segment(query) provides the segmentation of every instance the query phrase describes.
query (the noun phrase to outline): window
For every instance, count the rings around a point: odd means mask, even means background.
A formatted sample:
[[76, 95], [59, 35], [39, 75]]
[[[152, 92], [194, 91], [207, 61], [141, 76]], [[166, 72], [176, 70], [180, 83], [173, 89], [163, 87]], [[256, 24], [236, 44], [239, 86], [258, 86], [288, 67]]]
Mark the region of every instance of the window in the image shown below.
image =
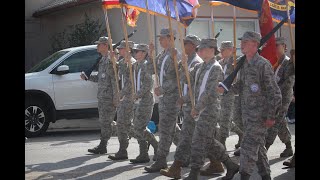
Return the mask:
[[96, 61], [100, 59], [100, 55], [95, 49], [91, 50], [87, 50], [75, 53], [69, 57], [58, 66], [64, 65], [68, 65], [69, 67], [69, 71], [70, 73], [74, 73], [83, 71], [87, 70], [93, 66], [96, 62]]
[[59, 51], [55, 53], [46, 58], [39, 63], [28, 71], [27, 73], [38, 72], [43, 70], [50, 66], [50, 65], [56, 61], [61, 57], [70, 51]]
[[[190, 34], [194, 34], [201, 38], [215, 37], [214, 36], [212, 32], [212, 22], [210, 18], [201, 18], [199, 19], [195, 19], [190, 25], [187, 29], [187, 35]], [[233, 20], [232, 18], [228, 19], [222, 18], [218, 18], [214, 19], [214, 31], [215, 35], [218, 33], [221, 28], [222, 30], [218, 38], [218, 46], [220, 46], [221, 42], [224, 41], [233, 41]], [[236, 41], [237, 55], [242, 55], [240, 48], [240, 41], [237, 39], [240, 37], [244, 34], [245, 31], [257, 31], [259, 32], [258, 24], [258, 20], [256, 19], [236, 19]]]

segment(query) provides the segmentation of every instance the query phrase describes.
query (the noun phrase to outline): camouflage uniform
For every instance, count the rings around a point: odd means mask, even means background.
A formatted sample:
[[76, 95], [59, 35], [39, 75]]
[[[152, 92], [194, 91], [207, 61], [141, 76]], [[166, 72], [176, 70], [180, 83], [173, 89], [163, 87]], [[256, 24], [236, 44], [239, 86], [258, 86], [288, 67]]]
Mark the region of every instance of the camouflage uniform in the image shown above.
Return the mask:
[[[266, 147], [268, 148], [274, 141], [277, 135], [278, 135], [280, 140], [284, 143], [285, 143], [287, 147], [286, 147], [291, 153], [287, 154], [289, 155], [282, 156], [285, 154], [280, 154], [281, 157], [287, 157], [293, 155], [291, 144], [291, 136], [285, 117], [287, 113], [291, 100], [292, 102], [293, 92], [293, 88], [295, 80], [295, 76], [293, 63], [288, 56], [284, 55], [283, 56], [279, 61], [279, 65], [275, 72], [276, 72], [275, 76], [282, 95], [282, 103], [279, 115], [277, 116], [277, 120], [274, 126], [268, 129], [268, 133], [266, 139]], [[281, 38], [277, 38], [277, 40], [281, 41], [283, 39]]]
[[[134, 111], [133, 110], [133, 99], [132, 84], [131, 84], [129, 64], [125, 62], [125, 58], [122, 58], [122, 59], [118, 61], [119, 72], [118, 73], [121, 80], [121, 89], [119, 93], [119, 97], [120, 101], [117, 110], [117, 132], [119, 143], [120, 145], [119, 150], [114, 156], [110, 155], [109, 158], [113, 160], [126, 159], [127, 159], [127, 148], [129, 144], [129, 133]], [[123, 40], [120, 45], [116, 48], [125, 48], [127, 44]], [[129, 56], [131, 65], [132, 63], [133, 65], [136, 61], [133, 57]], [[129, 48], [132, 48], [134, 43], [132, 41], [128, 41]]]
[[[233, 92], [231, 91], [226, 94], [221, 96], [221, 100], [220, 102], [221, 108], [220, 113], [220, 117], [218, 122], [220, 126], [220, 142], [225, 145], [226, 138], [229, 137], [230, 125], [231, 121], [231, 117], [233, 112], [235, 97]], [[233, 72], [234, 68], [233, 67], [233, 57], [228, 57], [230, 58], [220, 60], [219, 62], [223, 69], [223, 75], [224, 75], [223, 79], [224, 79]]]
[[[195, 88], [194, 97], [196, 101], [195, 109], [200, 112], [199, 117], [195, 124], [195, 128], [194, 133], [192, 138], [191, 153], [191, 168], [199, 169], [203, 166], [206, 155], [206, 151], [209, 149], [209, 145], [217, 143], [220, 145], [216, 149], [212, 149], [211, 153], [213, 156], [220, 155], [225, 153], [225, 149], [222, 144], [217, 141], [211, 137], [214, 137], [215, 130], [214, 126], [217, 122], [219, 115], [219, 109], [218, 95], [216, 92], [216, 87], [218, 86], [218, 82], [222, 81], [223, 76], [222, 73], [222, 69], [218, 62], [214, 58], [207, 63], [204, 62], [196, 65], [192, 71], [191, 69], [190, 75], [195, 81]], [[200, 96], [200, 87], [207, 71], [210, 72], [203, 92]]]
[[[150, 133], [146, 129], [147, 125], [151, 118], [153, 109], [154, 101], [152, 90], [153, 84], [152, 73], [148, 69], [148, 64], [149, 64], [147, 60], [142, 60], [144, 61], [134, 63], [134, 76], [136, 92], [138, 99], [135, 103], [135, 114], [133, 122], [134, 136], [138, 141], [140, 149], [140, 159], [145, 158], [143, 159], [148, 159], [147, 139], [145, 133]], [[142, 48], [139, 44], [137, 48]], [[139, 159], [137, 156], [136, 160]]]
[[[185, 162], [189, 161], [191, 150], [191, 143], [194, 129], [195, 125], [195, 120], [192, 118], [191, 113], [191, 103], [189, 94], [187, 90], [187, 84], [184, 83], [182, 87], [183, 91], [183, 97], [182, 97], [185, 103], [182, 108], [183, 112], [183, 117], [184, 117], [180, 134], [180, 137], [178, 145], [174, 156], [175, 160], [179, 160], [180, 161]], [[193, 67], [197, 64], [203, 62], [203, 60], [195, 53], [190, 56], [188, 56], [188, 69], [194, 68]], [[181, 75], [181, 79], [185, 79], [185, 77], [182, 72]], [[191, 85], [193, 88], [193, 81], [191, 81]], [[184, 72], [184, 70], [181, 71]]]
[[94, 82], [98, 82], [98, 92], [97, 94], [98, 102], [99, 120], [101, 129], [101, 133], [100, 137], [101, 143], [105, 144], [106, 145], [111, 136], [112, 131], [111, 124], [114, 119], [115, 114], [116, 112], [116, 108], [113, 104], [113, 98], [116, 97], [116, 81], [114, 73], [113, 66], [111, 60], [107, 57], [102, 57], [99, 63], [98, 71], [98, 75], [90, 75], [89, 80]]
[[[157, 161], [150, 166], [144, 169], [148, 172], [159, 172], [163, 168], [167, 167], [167, 163], [166, 158], [169, 153], [170, 147], [172, 143], [175, 131], [176, 122], [179, 109], [176, 103], [179, 97], [179, 93], [177, 83], [177, 78], [174, 63], [173, 57], [171, 57], [171, 49], [169, 48], [164, 50], [156, 57], [155, 61], [157, 64], [157, 71], [160, 83], [160, 93], [158, 107], [159, 105], [159, 130], [158, 130], [160, 137], [157, 153]], [[162, 37], [163, 36], [170, 35], [169, 29], [162, 29], [160, 33]], [[177, 55], [177, 60], [179, 60], [179, 51]]]
[[[267, 128], [263, 123], [267, 120], [275, 120], [279, 105], [281, 104], [281, 92], [275, 80], [272, 67], [268, 60], [256, 53], [250, 61], [246, 60], [240, 70], [240, 78], [233, 87], [238, 90], [240, 98], [242, 118], [244, 129], [244, 136], [241, 143], [240, 158], [240, 173], [244, 176], [250, 176], [253, 172], [255, 164], [257, 165], [259, 174], [263, 177], [270, 177], [270, 166], [268, 161], [266, 148], [264, 147]], [[241, 40], [250, 40], [260, 42], [261, 35], [255, 32], [245, 32]]]

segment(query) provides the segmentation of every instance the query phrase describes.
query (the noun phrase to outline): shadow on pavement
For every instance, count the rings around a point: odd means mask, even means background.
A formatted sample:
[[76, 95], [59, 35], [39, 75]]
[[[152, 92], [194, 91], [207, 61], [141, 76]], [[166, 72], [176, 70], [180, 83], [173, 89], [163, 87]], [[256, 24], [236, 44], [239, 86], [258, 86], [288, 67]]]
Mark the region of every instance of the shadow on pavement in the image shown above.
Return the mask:
[[[50, 142], [50, 140], [55, 141], [63, 141], [65, 142], [60, 142], [56, 144], [52, 144], [53, 146], [56, 145], [69, 144], [71, 141], [71, 143], [82, 142], [88, 142], [94, 140], [98, 140], [99, 138], [99, 136], [100, 130], [65, 130], [61, 131], [55, 131], [47, 132], [43, 135], [38, 137], [34, 137], [28, 138], [26, 142], [28, 143], [37, 142]], [[80, 139], [79, 136], [82, 136]]]
[[69, 159], [58, 162], [49, 163], [35, 164], [27, 165], [25, 166], [29, 169], [25, 171], [25, 174], [35, 171], [49, 171], [62, 169], [75, 167], [83, 164], [87, 161], [99, 157], [99, 155], [94, 156], [88, 155], [87, 156], [83, 156]]
[[273, 180], [285, 180], [289, 179], [291, 180], [295, 180], [295, 168], [290, 168], [289, 170], [284, 173], [280, 175], [273, 178]]
[[100, 163], [96, 163], [80, 167], [77, 168], [66, 172], [58, 173], [52, 172], [44, 174], [35, 179], [37, 180], [46, 179], [80, 179], [79, 177], [85, 176], [86, 175], [91, 172], [101, 169], [102, 169], [111, 164], [113, 163], [111, 162], [102, 162]]
[[[144, 167], [144, 165], [128, 164], [129, 165], [114, 168], [110, 169], [100, 172], [94, 174], [81, 178], [80, 176], [76, 176], [77, 179], [88, 180], [93, 179], [91, 180], [102, 179], [106, 179], [108, 178], [113, 179], [111, 178], [129, 170], [131, 171], [135, 169], [142, 168]], [[108, 164], [116, 163], [118, 162], [109, 161]], [[141, 179], [141, 177], [138, 178]], [[94, 163], [93, 166], [95, 165]]]

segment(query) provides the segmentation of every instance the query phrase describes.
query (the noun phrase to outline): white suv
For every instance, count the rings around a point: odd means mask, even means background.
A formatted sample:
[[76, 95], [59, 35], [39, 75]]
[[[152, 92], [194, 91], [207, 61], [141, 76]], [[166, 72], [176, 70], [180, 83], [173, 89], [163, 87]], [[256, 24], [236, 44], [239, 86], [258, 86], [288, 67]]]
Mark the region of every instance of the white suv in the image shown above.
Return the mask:
[[[25, 135], [28, 137], [37, 136], [47, 131], [50, 122], [54, 122], [59, 119], [72, 119], [81, 118], [98, 117], [97, 104], [97, 84], [90, 81], [85, 81], [80, 78], [80, 72], [88, 69], [93, 66], [100, 56], [96, 49], [96, 45], [88, 45], [61, 50], [49, 56], [27, 72], [25, 75]], [[96, 69], [93, 73], [97, 73]]]

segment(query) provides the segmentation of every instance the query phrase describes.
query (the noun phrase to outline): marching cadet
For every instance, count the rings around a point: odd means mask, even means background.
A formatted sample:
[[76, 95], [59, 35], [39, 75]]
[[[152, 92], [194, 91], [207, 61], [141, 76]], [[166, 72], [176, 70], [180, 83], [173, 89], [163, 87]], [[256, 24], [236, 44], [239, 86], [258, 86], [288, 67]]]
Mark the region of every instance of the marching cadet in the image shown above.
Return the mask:
[[[219, 117], [219, 95], [216, 90], [219, 82], [223, 80], [223, 74], [221, 65], [215, 60], [215, 55], [219, 53], [216, 39], [209, 39], [202, 39], [198, 48], [199, 53], [204, 62], [198, 64], [189, 72], [194, 82], [194, 88], [195, 108], [191, 112], [191, 116], [196, 119], [195, 127], [191, 147], [191, 170], [188, 177], [185, 179], [190, 180], [197, 180], [201, 167], [203, 166], [206, 155], [213, 159], [224, 163], [227, 168], [227, 175], [221, 179], [226, 180], [231, 180], [238, 171], [240, 166], [233, 162], [228, 155], [224, 146], [219, 141], [215, 139], [215, 123], [216, 125]], [[182, 65], [187, 66], [186, 62], [182, 62]]]
[[275, 70], [275, 77], [282, 94], [282, 104], [279, 115], [276, 122], [274, 126], [268, 129], [268, 133], [266, 139], [266, 149], [268, 150], [273, 143], [278, 134], [280, 140], [286, 145], [286, 149], [280, 154], [280, 157], [288, 157], [293, 155], [293, 150], [291, 144], [291, 134], [289, 130], [287, 122], [285, 118], [287, 114], [290, 103], [293, 97], [293, 88], [295, 80], [295, 76], [294, 67], [293, 63], [288, 56], [285, 55], [286, 49], [286, 39], [283, 37], [276, 38], [277, 54], [278, 59], [279, 59], [277, 68]]
[[[98, 103], [99, 119], [101, 131], [100, 136], [100, 141], [99, 145], [91, 149], [87, 151], [95, 154], [102, 154], [107, 153], [106, 145], [111, 136], [112, 130], [111, 123], [113, 122], [116, 112], [116, 108], [118, 104], [118, 94], [116, 86], [116, 80], [113, 67], [111, 61], [109, 56], [108, 58], [108, 37], [102, 37], [98, 38], [100, 39], [94, 43], [97, 44], [97, 50], [102, 56], [102, 57], [99, 63], [98, 70], [98, 74], [95, 75], [91, 74], [88, 80], [98, 83], [98, 91], [97, 93]], [[82, 74], [80, 74], [81, 79], [85, 79], [85, 76]]]
[[[232, 114], [234, 105], [234, 92], [230, 92], [226, 94], [221, 96], [221, 103], [220, 101], [221, 108], [220, 117], [218, 122], [220, 126], [220, 139], [219, 141], [226, 147], [225, 143], [227, 138], [229, 135], [231, 119]], [[222, 41], [220, 47], [221, 55], [222, 59], [219, 62], [222, 67], [223, 71], [223, 79], [227, 78], [234, 70], [233, 61], [233, 55], [232, 57], [233, 51], [233, 43], [230, 41]]]
[[[191, 143], [194, 129], [195, 125], [195, 120], [191, 116], [191, 102], [190, 97], [188, 93], [188, 84], [183, 83], [182, 90], [183, 88], [183, 96], [178, 99], [177, 103], [182, 107], [184, 119], [183, 118], [182, 128], [180, 134], [180, 138], [174, 157], [174, 161], [172, 165], [169, 169], [161, 169], [160, 174], [173, 178], [181, 178], [181, 167], [183, 167], [183, 164], [189, 161], [191, 150]], [[195, 51], [200, 42], [200, 38], [194, 35], [188, 35], [184, 40], [185, 52], [188, 56], [187, 63], [188, 69], [193, 68], [197, 64], [204, 61], [199, 57]], [[181, 77], [182, 81], [185, 82], [185, 76], [183, 75], [184, 69], [181, 69]], [[192, 85], [193, 87], [193, 82]]]
[[[234, 106], [234, 101], [235, 97], [233, 92], [230, 92], [226, 94], [221, 96], [220, 103], [220, 118], [219, 116], [218, 121], [220, 128], [216, 131], [219, 131], [219, 137], [215, 138], [220, 141], [224, 146], [226, 148], [225, 142], [226, 142], [227, 137], [229, 137], [229, 133], [231, 124], [231, 118]], [[222, 41], [220, 46], [220, 50], [221, 58], [219, 62], [222, 67], [223, 77], [223, 79], [227, 78], [228, 75], [232, 73], [234, 69], [233, 64], [233, 43], [230, 41]], [[223, 173], [224, 169], [220, 161], [215, 161], [215, 160], [209, 157], [210, 161], [210, 162], [209, 166], [205, 169], [200, 171], [200, 175], [206, 176], [210, 176], [217, 173]]]
[[[157, 153], [157, 158], [155, 162], [150, 166], [145, 168], [146, 171], [150, 173], [154, 172], [158, 172], [162, 169], [167, 167], [167, 162], [166, 158], [169, 153], [169, 150], [172, 143], [174, 134], [175, 133], [176, 119], [179, 111], [179, 107], [175, 104], [179, 97], [179, 94], [177, 82], [177, 78], [174, 63], [174, 55], [178, 55], [178, 51], [171, 46], [171, 39], [170, 30], [166, 28], [160, 30], [160, 35], [158, 35], [161, 47], [164, 49], [156, 58], [155, 61], [157, 68], [158, 75], [160, 82], [160, 86], [155, 88], [154, 92], [159, 98], [159, 132], [160, 138]], [[149, 48], [154, 51], [154, 45], [150, 44]], [[173, 29], [174, 40], [176, 32]], [[181, 59], [178, 56], [177, 59]]]
[[[272, 180], [270, 175], [271, 171], [267, 156], [267, 151], [265, 147], [265, 139], [267, 132], [267, 128], [268, 128], [274, 125], [281, 102], [281, 92], [275, 80], [272, 67], [269, 61], [258, 54], [258, 49], [261, 38], [261, 34], [247, 30], [239, 40], [241, 40], [241, 51], [246, 57], [245, 61], [239, 72], [240, 72], [240, 78], [234, 85], [233, 89], [238, 90], [241, 103], [242, 118], [244, 129], [244, 136], [241, 143], [240, 162], [240, 168], [241, 180], [248, 180], [253, 172], [256, 163], [258, 168], [258, 172], [262, 178], [262, 180]], [[219, 86], [219, 92], [223, 93], [223, 88]]]
[[129, 144], [129, 139], [128, 135], [130, 130], [131, 122], [133, 118], [133, 104], [132, 87], [131, 83], [130, 74], [129, 63], [133, 64], [137, 61], [131, 56], [131, 50], [134, 44], [132, 41], [128, 41], [128, 45], [130, 49], [130, 52], [127, 52], [126, 47], [126, 42], [123, 40], [117, 48], [119, 51], [119, 55], [123, 57], [118, 63], [119, 69], [119, 74], [121, 81], [121, 89], [119, 93], [119, 97], [120, 101], [119, 105], [117, 109], [117, 133], [120, 146], [118, 152], [114, 156], [110, 155], [107, 157], [112, 160], [123, 160], [128, 158], [127, 148]]
[[152, 73], [148, 67], [150, 63], [146, 59], [148, 55], [148, 45], [144, 44], [139, 44], [132, 49], [135, 51], [135, 57], [137, 61], [134, 65], [134, 80], [136, 91], [134, 98], [135, 102], [134, 107], [135, 105], [135, 110], [133, 124], [134, 137], [138, 140], [139, 148], [139, 155], [135, 159], [131, 159], [130, 162], [135, 163], [146, 163], [150, 161], [148, 153], [148, 144], [147, 142], [149, 138], [155, 138], [153, 134], [146, 130], [148, 123], [151, 118], [154, 104], [154, 99], [152, 91], [153, 85]]

